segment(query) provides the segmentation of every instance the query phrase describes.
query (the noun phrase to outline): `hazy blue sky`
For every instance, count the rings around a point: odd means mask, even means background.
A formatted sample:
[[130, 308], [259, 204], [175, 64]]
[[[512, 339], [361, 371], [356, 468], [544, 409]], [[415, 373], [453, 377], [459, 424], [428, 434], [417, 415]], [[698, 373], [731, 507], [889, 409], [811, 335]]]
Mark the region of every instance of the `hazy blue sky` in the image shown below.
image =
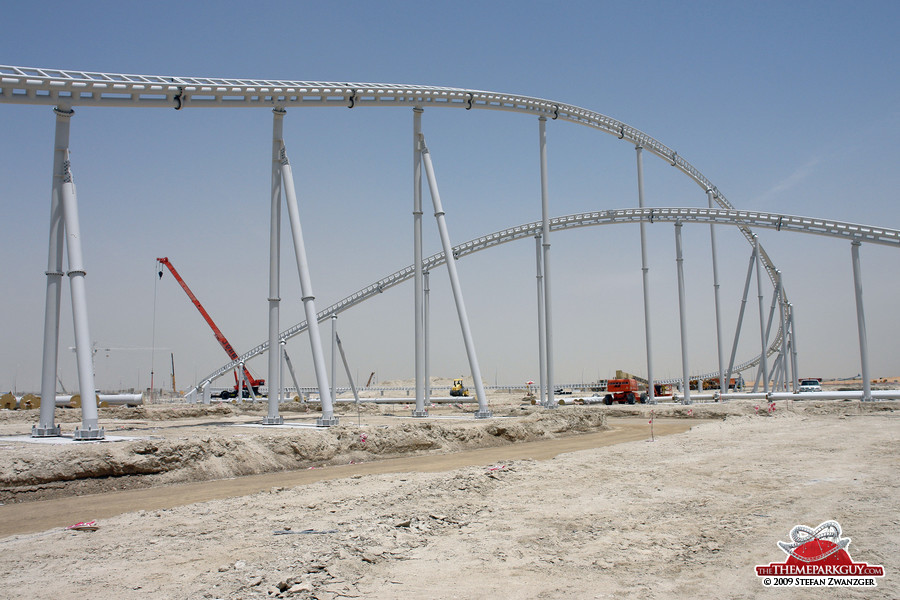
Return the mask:
[[[0, 64], [140, 74], [443, 85], [530, 95], [582, 106], [622, 120], [667, 144], [702, 171], [737, 207], [900, 227], [900, 86], [897, 2], [207, 2], [6, 3]], [[71, 148], [83, 233], [92, 337], [102, 346], [146, 349], [155, 339], [157, 384], [168, 381], [169, 351], [175, 355], [177, 384], [183, 389], [226, 362], [226, 356], [172, 277], [155, 277], [155, 257], [169, 256], [239, 353], [267, 338], [269, 187], [272, 115], [268, 109], [171, 110], [79, 108], [71, 124]], [[294, 170], [317, 303], [319, 309], [412, 262], [412, 111], [407, 108], [288, 109], [284, 135]], [[39, 388], [54, 116], [49, 107], [2, 105], [0, 109], [0, 258], [0, 391]], [[638, 226], [630, 225], [565, 232], [552, 236], [556, 378], [562, 381], [612, 376], [616, 368], [645, 373]], [[454, 243], [541, 217], [537, 119], [521, 115], [433, 108], [422, 118]], [[849, 242], [760, 230], [761, 240], [783, 272], [789, 296], [796, 306], [801, 376], [848, 376], [860, 372]], [[483, 374], [489, 384], [537, 380], [534, 243], [530, 238], [464, 259], [458, 264]], [[612, 137], [567, 122], [548, 123], [551, 212], [556, 215], [637, 205], [634, 148]], [[408, 283], [343, 314], [338, 325], [351, 363], [362, 382], [375, 370], [379, 381], [413, 377], [412, 285]], [[898, 250], [864, 245], [861, 251], [873, 376], [898, 375]], [[655, 369], [660, 378], [681, 374], [672, 224], [649, 226]], [[708, 226], [684, 226], [692, 373], [716, 368]], [[446, 377], [468, 373], [445, 269], [432, 273], [432, 373]], [[662, 160], [645, 156], [646, 204], [660, 206], [704, 206], [705, 193]], [[733, 335], [749, 249], [736, 230], [719, 228], [726, 338]], [[131, 349], [97, 354], [95, 368], [100, 389], [149, 385], [150, 351]], [[299, 286], [285, 222], [282, 291], [282, 329], [302, 320]], [[77, 388], [68, 284], [63, 293], [60, 375], [68, 389]], [[738, 360], [749, 358], [760, 349], [754, 289]], [[313, 384], [307, 337], [299, 335], [287, 345], [305, 385]], [[426, 207], [426, 253], [439, 251], [436, 227]], [[267, 360], [260, 356], [249, 367], [264, 378]]]

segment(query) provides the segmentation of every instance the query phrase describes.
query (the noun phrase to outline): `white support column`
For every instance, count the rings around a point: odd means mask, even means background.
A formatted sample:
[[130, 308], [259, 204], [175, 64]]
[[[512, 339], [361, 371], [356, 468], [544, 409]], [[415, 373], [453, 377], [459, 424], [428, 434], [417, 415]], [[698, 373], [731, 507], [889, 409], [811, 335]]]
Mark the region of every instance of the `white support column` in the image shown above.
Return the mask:
[[786, 326], [786, 308], [784, 302], [784, 289], [781, 271], [776, 271], [778, 279], [778, 299], [779, 305], [780, 327], [782, 333], [781, 340], [781, 354], [783, 358], [783, 373], [781, 390], [787, 391], [788, 359], [787, 341], [788, 333]]
[[547, 391], [546, 407], [555, 408], [554, 398], [553, 365], [553, 350], [550, 255], [550, 221], [548, 175], [546, 136], [546, 117], [540, 116], [539, 123], [540, 169], [542, 208], [542, 236], [544, 296], [546, 364], [545, 380]]
[[854, 240], [851, 244], [851, 252], [857, 314], [858, 332], [859, 338], [861, 365], [861, 372], [863, 387], [863, 392], [862, 401], [873, 401], [871, 390], [871, 381], [869, 368], [867, 334], [864, 311], [863, 298], [863, 293], [859, 253], [860, 241]]
[[336, 380], [337, 376], [336, 361], [338, 340], [337, 333], [337, 316], [333, 314], [331, 316], [332, 333], [331, 346], [331, 394], [333, 399], [337, 399], [337, 384]]
[[352, 394], [357, 405], [360, 403], [360, 398], [351, 373], [349, 365], [340, 337], [335, 332], [335, 339], [338, 350], [340, 354], [341, 358]]
[[[645, 341], [647, 361], [647, 377], [648, 381], [647, 402], [651, 404], [656, 404], [654, 384], [652, 354], [652, 342], [650, 318], [649, 293], [649, 274], [648, 257], [646, 243], [646, 222], [640, 221], [640, 228], [643, 300], [644, 308]], [[639, 208], [644, 209], [643, 161], [642, 160], [642, 146], [635, 146], [637, 163], [638, 199]]]
[[62, 200], [66, 234], [66, 246], [68, 262], [72, 308], [75, 333], [76, 356], [81, 399], [82, 427], [74, 431], [73, 440], [91, 440], [104, 439], [105, 435], [104, 430], [98, 426], [98, 414], [96, 390], [93, 369], [93, 352], [89, 328], [82, 243], [76, 192], [68, 159], [64, 160], [64, 172], [62, 186]]
[[312, 355], [323, 415], [316, 421], [318, 426], [332, 426], [338, 424], [338, 418], [334, 416], [332, 397], [328, 387], [328, 377], [315, 305], [315, 298], [312, 289], [307, 258], [300, 221], [299, 210], [293, 179], [292, 170], [283, 144], [281, 148], [282, 181], [286, 198], [301, 289], [302, 300], [307, 322]]
[[279, 382], [278, 397], [279, 403], [283, 402], [287, 398], [286, 387], [286, 381], [284, 375], [284, 370], [285, 362], [283, 359], [284, 340], [279, 340], [279, 362], [278, 370]]
[[279, 348], [280, 310], [280, 243], [282, 191], [281, 162], [280, 152], [283, 142], [283, 124], [286, 111], [279, 106], [273, 109], [273, 133], [272, 156], [270, 220], [269, 288], [268, 307], [269, 311], [268, 332], [269, 351], [268, 356], [268, 399], [267, 416], [262, 419], [262, 425], [276, 425], [283, 424], [284, 420], [279, 414], [279, 406], [282, 387], [282, 376], [280, 354], [274, 349]]
[[424, 279], [422, 263], [422, 217], [423, 213], [422, 204], [422, 171], [421, 156], [419, 148], [421, 129], [421, 119], [423, 111], [422, 107], [414, 107], [413, 112], [414, 120], [413, 143], [414, 147], [413, 176], [413, 186], [414, 250], [414, 323], [415, 345], [415, 382], [416, 404], [411, 416], [418, 417], [426, 417], [428, 413], [425, 403], [426, 397], [426, 388], [431, 387], [426, 384], [427, 370], [425, 366], [426, 358], [424, 325]]
[[424, 270], [423, 275], [424, 298], [423, 299], [423, 327], [424, 333], [423, 337], [424, 355], [424, 399], [425, 403], [430, 404], [432, 391], [430, 381], [430, 342], [429, 333], [430, 299], [429, 272]]
[[70, 120], [75, 111], [61, 106], [54, 109], [56, 120], [52, 182], [47, 276], [46, 291], [41, 388], [40, 423], [32, 428], [32, 437], [55, 437], [61, 435], [60, 427], [55, 424], [54, 417], [58, 363], [58, 349], [61, 293], [63, 272], [64, 226], [62, 196], [63, 167], [69, 144]]
[[202, 403], [205, 405], [209, 405], [211, 402], [211, 384], [207, 383], [201, 387], [202, 393]]
[[546, 373], [546, 352], [544, 300], [543, 294], [542, 247], [541, 249], [542, 236], [539, 234], [535, 236], [536, 246], [537, 307], [538, 315], [538, 335], [539, 357], [539, 388], [538, 401], [542, 406], [546, 404], [545, 371]]
[[792, 304], [788, 303], [789, 314], [788, 315], [789, 324], [791, 335], [791, 354], [793, 383], [793, 393], [799, 393], [799, 381], [798, 364], [797, 349], [796, 334], [794, 316], [794, 308]]
[[764, 311], [763, 291], [762, 282], [762, 262], [758, 236], [753, 235], [756, 258], [756, 276], [758, 296], [761, 345], [760, 365], [763, 387], [765, 393], [769, 392], [767, 361], [767, 342], [766, 321]]
[[464, 300], [458, 276], [456, 264], [457, 260], [453, 253], [439, 192], [430, 155], [423, 138], [420, 138], [423, 164], [427, 177], [435, 214], [446, 262], [447, 269], [456, 306], [461, 329], [475, 389], [479, 407], [475, 414], [475, 418], [490, 418], [492, 414], [488, 407], [479, 365], [471, 332]]
[[755, 246], [749, 260], [747, 273], [745, 281], [740, 309], [731, 353], [728, 368], [726, 372], [726, 379], [730, 380], [733, 370], [736, 353], [741, 331], [743, 319], [748, 298], [749, 290], [755, 262], [756, 252]]
[[675, 225], [676, 257], [678, 288], [679, 310], [679, 317], [681, 336], [682, 370], [683, 374], [683, 404], [691, 404], [687, 338], [686, 310], [685, 301], [685, 289], [683, 267], [682, 238], [681, 230], [683, 225], [680, 221], [676, 221]]
[[[714, 225], [710, 223], [710, 233], [715, 310], [718, 364], [720, 385], [720, 393], [727, 393], [729, 381], [725, 379], [724, 354], [721, 313], [720, 302], [720, 287], [717, 262], [717, 253], [715, 229]], [[707, 189], [707, 195], [709, 208], [714, 208], [714, 199], [715, 191], [711, 189]]]
[[243, 362], [240, 362], [238, 370], [238, 382], [237, 403], [243, 403], [243, 393], [245, 388], [250, 386], [245, 376], [245, 366]]
[[282, 353], [284, 358], [284, 362], [287, 366], [296, 390], [297, 395], [301, 402], [305, 402], [305, 400], [302, 392], [291, 361], [287, 352], [286, 351], [286, 341], [282, 339], [280, 343], [281, 345]]

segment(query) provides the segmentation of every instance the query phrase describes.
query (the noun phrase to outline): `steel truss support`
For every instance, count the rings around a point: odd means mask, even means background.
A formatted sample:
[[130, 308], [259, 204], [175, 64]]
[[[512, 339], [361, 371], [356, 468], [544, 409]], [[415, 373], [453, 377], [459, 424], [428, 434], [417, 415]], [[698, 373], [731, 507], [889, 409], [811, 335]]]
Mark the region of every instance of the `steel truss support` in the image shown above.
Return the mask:
[[546, 369], [546, 350], [544, 300], [544, 296], [542, 260], [541, 234], [535, 235], [536, 247], [536, 268], [537, 290], [538, 332], [539, 382], [539, 388], [538, 401], [542, 406], [546, 404], [545, 371]]
[[[717, 262], [717, 253], [715, 229], [714, 225], [710, 223], [710, 233], [713, 279], [715, 311], [718, 367], [719, 371], [720, 393], [727, 393], [729, 386], [729, 380], [725, 379], [724, 358], [724, 351], [720, 302], [720, 287]], [[713, 209], [715, 192], [711, 189], [707, 189], [707, 195], [709, 208]]]
[[784, 368], [782, 380], [782, 390], [787, 391], [787, 376], [789, 371], [788, 366], [788, 356], [787, 345], [788, 333], [785, 313], [786, 309], [784, 302], [784, 292], [782, 274], [779, 270], [776, 270], [777, 282], [777, 295], [779, 307], [780, 328], [782, 332], [781, 343], [781, 355], [784, 361], [783, 364]]
[[331, 387], [330, 387], [332, 398], [336, 400], [337, 396], [336, 388], [337, 386], [336, 378], [337, 380], [336, 360], [337, 352], [337, 315], [332, 315], [331, 318], [332, 331], [331, 348]]
[[851, 253], [855, 295], [857, 314], [857, 318], [861, 364], [861, 374], [863, 382], [863, 392], [862, 401], [873, 401], [871, 390], [871, 381], [869, 367], [867, 335], [863, 301], [863, 292], [860, 263], [859, 252], [860, 242], [855, 240], [851, 244]]
[[[771, 330], [774, 319], [776, 306], [779, 306], [778, 302], [781, 295], [781, 284], [780, 271], [776, 270], [775, 273], [775, 289], [773, 295], [764, 335], [764, 343], [767, 344], [770, 337]], [[773, 390], [777, 390], [778, 386], [775, 380], [775, 370], [773, 364], [771, 378], [773, 381]], [[784, 340], [784, 330], [783, 330], [782, 341]]]
[[488, 407], [479, 365], [469, 324], [467, 313], [456, 266], [456, 259], [453, 255], [448, 231], [431, 158], [423, 136], [420, 136], [420, 150], [432, 200], [436, 220], [443, 248], [446, 258], [446, 265], [455, 302], [464, 342], [479, 406], [474, 418], [490, 418], [492, 414]]
[[756, 259], [756, 248], [754, 247], [751, 253], [741, 302], [729, 364], [726, 374], [726, 378], [730, 382], [731, 375], [733, 371], [737, 348], [739, 342], [743, 319], [747, 302], [751, 280]]
[[54, 109], [56, 120], [52, 181], [48, 260], [45, 306], [41, 391], [40, 424], [32, 427], [32, 437], [55, 437], [61, 435], [60, 427], [55, 424], [54, 417], [57, 373], [58, 369], [58, 347], [61, 291], [62, 287], [64, 238], [65, 232], [62, 199], [62, 186], [64, 171], [64, 164], [68, 150], [70, 133], [70, 119], [75, 114], [73, 110], [60, 107]]
[[758, 294], [759, 314], [761, 344], [762, 348], [760, 358], [760, 366], [764, 392], [769, 393], [767, 362], [767, 345], [766, 347], [767, 334], [765, 322], [762, 280], [762, 263], [758, 236], [753, 235], [756, 258], [756, 277]]
[[[277, 107], [273, 110], [273, 128], [271, 180], [270, 228], [268, 319], [268, 341], [271, 348], [277, 348], [279, 341], [280, 317], [280, 248], [282, 189], [281, 162], [281, 148], [283, 144], [283, 123], [286, 112], [283, 108]], [[267, 415], [261, 422], [265, 425], [274, 425], [283, 424], [284, 420], [279, 414], [279, 404], [282, 392], [281, 363], [279, 353], [274, 351], [268, 354], [268, 394]]]
[[302, 401], [304, 401], [303, 395], [291, 361], [286, 351], [286, 341], [282, 340], [280, 343], [281, 345], [284, 361], [288, 368], [288, 370], [294, 384], [298, 397]]
[[[360, 403], [360, 398], [352, 376], [347, 358], [340, 338], [335, 330], [335, 339], [348, 380], [352, 392], [356, 403]], [[336, 323], [336, 317], [334, 317], [334, 323]]]
[[782, 354], [777, 354], [773, 362], [771, 370], [771, 377], [773, 384], [772, 391], [779, 391], [782, 375]]
[[430, 300], [429, 271], [423, 271], [423, 291], [424, 295], [423, 302], [423, 312], [424, 332], [423, 336], [424, 354], [424, 401], [430, 404], [432, 393], [430, 379], [430, 343], [429, 332]]
[[248, 379], [249, 376], [248, 373], [245, 373], [243, 365], [242, 366], [242, 372], [245, 376], [245, 380], [247, 381], [248, 393], [250, 399], [255, 403], [258, 399], [254, 390]]
[[430, 378], [430, 343], [429, 330], [430, 308], [430, 300], [429, 271], [423, 271], [423, 285], [424, 289], [423, 308], [424, 336], [423, 334], [424, 350], [424, 379], [425, 383], [424, 390], [424, 401], [430, 405], [432, 392]]
[[[647, 361], [647, 403], [656, 405], [652, 354], [652, 343], [650, 319], [649, 292], [649, 274], [648, 257], [646, 243], [646, 223], [641, 220], [640, 227], [641, 261], [643, 298], [644, 310], [645, 342]], [[643, 153], [643, 148], [639, 145], [635, 147], [637, 164], [638, 202], [639, 208], [644, 209]]]
[[682, 224], [679, 220], [675, 225], [676, 257], [678, 288], [679, 310], [679, 317], [681, 336], [682, 371], [683, 373], [683, 403], [691, 405], [688, 354], [685, 291], [683, 264], [682, 239]]
[[545, 336], [545, 361], [546, 407], [555, 407], [554, 399], [553, 368], [553, 344], [551, 288], [550, 251], [550, 222], [547, 153], [546, 118], [542, 115], [539, 119], [540, 178], [541, 182], [542, 220], [542, 247], [544, 316]]
[[415, 346], [415, 385], [416, 401], [412, 416], [417, 417], [426, 417], [428, 413], [425, 403], [426, 395], [425, 339], [424, 294], [424, 280], [422, 260], [423, 256], [422, 239], [422, 161], [418, 146], [421, 134], [421, 119], [423, 111], [422, 107], [415, 107], [413, 111], [413, 205], [414, 261], [414, 324]]
[[[244, 362], [239, 364], [238, 374], [239, 378], [238, 377], [237, 403], [243, 403], [243, 394], [245, 387], [249, 387], [249, 384], [245, 377], [244, 371], [245, 367]], [[249, 392], [248, 395], [249, 398]]]
[[62, 197], [68, 264], [75, 336], [76, 354], [81, 401], [82, 423], [81, 428], [74, 430], [73, 440], [91, 440], [104, 439], [105, 435], [104, 430], [98, 426], [98, 412], [96, 390], [93, 369], [93, 353], [89, 328], [84, 267], [76, 191], [67, 155], [63, 166]]
[[799, 393], [799, 381], [798, 364], [797, 349], [796, 334], [794, 320], [794, 308], [792, 304], [788, 303], [789, 314], [788, 317], [790, 331], [791, 353], [791, 357], [793, 381], [793, 393]]
[[328, 387], [328, 377], [315, 307], [315, 298], [312, 288], [305, 246], [303, 238], [298, 205], [290, 162], [287, 157], [284, 143], [280, 149], [282, 182], [289, 214], [294, 248], [300, 282], [302, 300], [308, 327], [311, 350], [321, 403], [322, 415], [317, 421], [318, 426], [332, 426], [338, 424], [338, 418], [334, 416], [332, 397]]

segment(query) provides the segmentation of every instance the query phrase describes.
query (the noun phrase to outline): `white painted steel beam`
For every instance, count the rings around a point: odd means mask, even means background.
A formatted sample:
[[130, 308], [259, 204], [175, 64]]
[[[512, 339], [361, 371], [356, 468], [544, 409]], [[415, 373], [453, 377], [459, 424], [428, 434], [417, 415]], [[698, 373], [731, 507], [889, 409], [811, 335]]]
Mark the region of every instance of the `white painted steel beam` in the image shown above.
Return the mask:
[[422, 108], [417, 107], [413, 109], [413, 194], [414, 298], [414, 333], [415, 407], [412, 413], [413, 417], [426, 417], [428, 413], [425, 403], [426, 399], [426, 386], [424, 314], [424, 279], [422, 263], [423, 250], [422, 227], [422, 161], [420, 148]]
[[[652, 356], [652, 333], [650, 321], [650, 305], [648, 253], [646, 242], [646, 221], [640, 221], [640, 237], [643, 307], [644, 311], [645, 343], [647, 362], [647, 403], [656, 405], [654, 374]], [[640, 209], [644, 209], [644, 187], [642, 146], [635, 146], [636, 158], [638, 193], [638, 205]]]
[[[719, 390], [727, 390], [729, 382], [726, 380], [724, 370], [724, 353], [720, 299], [720, 289], [717, 258], [717, 248], [715, 230], [715, 226], [710, 223], [710, 237], [714, 294], [714, 301], [716, 328], [717, 350], [717, 354], [719, 373]], [[709, 208], [713, 208], [714, 198], [713, 190], [709, 189], [707, 192], [707, 196]]]
[[[682, 233], [683, 224], [677, 220], [675, 224], [676, 260], [679, 315], [682, 368], [683, 374], [682, 378], [683, 404], [691, 404], [688, 354], [686, 312], [685, 289], [683, 266]], [[697, 387], [702, 388], [702, 384]], [[703, 390], [698, 388], [698, 392]]]
[[76, 358], [80, 393], [82, 398], [81, 408], [82, 420], [81, 427], [74, 431], [73, 440], [91, 440], [104, 439], [105, 433], [98, 423], [98, 411], [93, 369], [93, 354], [89, 327], [84, 263], [82, 249], [82, 240], [78, 210], [77, 197], [68, 159], [64, 160], [61, 194], [65, 227], [65, 234], [68, 268], [75, 335]]
[[291, 166], [283, 144], [281, 150], [281, 166], [282, 182], [286, 199], [301, 290], [301, 297], [307, 322], [311, 323], [309, 339], [321, 404], [322, 415], [317, 421], [318, 426], [332, 426], [338, 424], [338, 418], [334, 416], [332, 399], [328, 385], [328, 377], [315, 308], [315, 297], [313, 293], [298, 207]]
[[550, 253], [550, 221], [547, 152], [546, 117], [542, 115], [539, 119], [539, 146], [542, 218], [541, 238], [542, 248], [544, 325], [545, 329], [544, 343], [545, 347], [545, 371], [544, 376], [546, 387], [546, 407], [555, 408], [554, 391], [552, 307]]
[[[280, 268], [282, 185], [280, 152], [283, 144], [283, 125], [286, 112], [283, 108], [276, 107], [273, 111], [273, 128], [271, 166], [269, 281], [268, 310], [268, 342], [271, 347], [277, 347], [279, 342], [278, 334], [280, 329]], [[265, 425], [279, 425], [285, 421], [279, 414], [279, 405], [282, 387], [281, 374], [281, 362], [279, 352], [273, 352], [268, 355], [267, 383], [268, 387], [267, 414], [261, 422]]]
[[452, 291], [458, 315], [461, 331], [479, 406], [479, 410], [475, 412], [475, 418], [490, 418], [492, 414], [488, 407], [487, 400], [470, 326], [466, 308], [456, 267], [456, 260], [453, 255], [447, 226], [430, 154], [424, 140], [420, 138], [421, 142], [420, 148], [423, 165], [428, 183], [440, 237], [445, 256], [450, 255], [449, 259], [445, 261]]
[[851, 252], [853, 276], [857, 314], [858, 329], [861, 363], [861, 374], [863, 386], [863, 393], [862, 400], [872, 400], [870, 371], [869, 371], [868, 348], [863, 299], [863, 291], [859, 252], [860, 243], [854, 240], [851, 244]]

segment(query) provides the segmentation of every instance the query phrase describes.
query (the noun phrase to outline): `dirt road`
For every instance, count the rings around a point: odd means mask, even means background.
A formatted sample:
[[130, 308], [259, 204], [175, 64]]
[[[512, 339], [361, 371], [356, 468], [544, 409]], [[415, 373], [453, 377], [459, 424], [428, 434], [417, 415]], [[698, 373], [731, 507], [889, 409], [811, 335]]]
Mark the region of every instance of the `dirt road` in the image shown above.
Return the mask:
[[[42, 531], [83, 521], [107, 518], [130, 511], [163, 509], [211, 500], [247, 495], [273, 487], [292, 487], [323, 481], [371, 474], [448, 471], [462, 467], [520, 459], [546, 460], [563, 453], [649, 438], [648, 421], [642, 417], [615, 419], [610, 430], [556, 439], [520, 443], [509, 446], [484, 448], [446, 454], [414, 456], [296, 471], [281, 472], [227, 479], [56, 499], [4, 505], [0, 506], [0, 538], [12, 535]], [[703, 420], [665, 419], [654, 420], [654, 434], [658, 436], [684, 432]]]

